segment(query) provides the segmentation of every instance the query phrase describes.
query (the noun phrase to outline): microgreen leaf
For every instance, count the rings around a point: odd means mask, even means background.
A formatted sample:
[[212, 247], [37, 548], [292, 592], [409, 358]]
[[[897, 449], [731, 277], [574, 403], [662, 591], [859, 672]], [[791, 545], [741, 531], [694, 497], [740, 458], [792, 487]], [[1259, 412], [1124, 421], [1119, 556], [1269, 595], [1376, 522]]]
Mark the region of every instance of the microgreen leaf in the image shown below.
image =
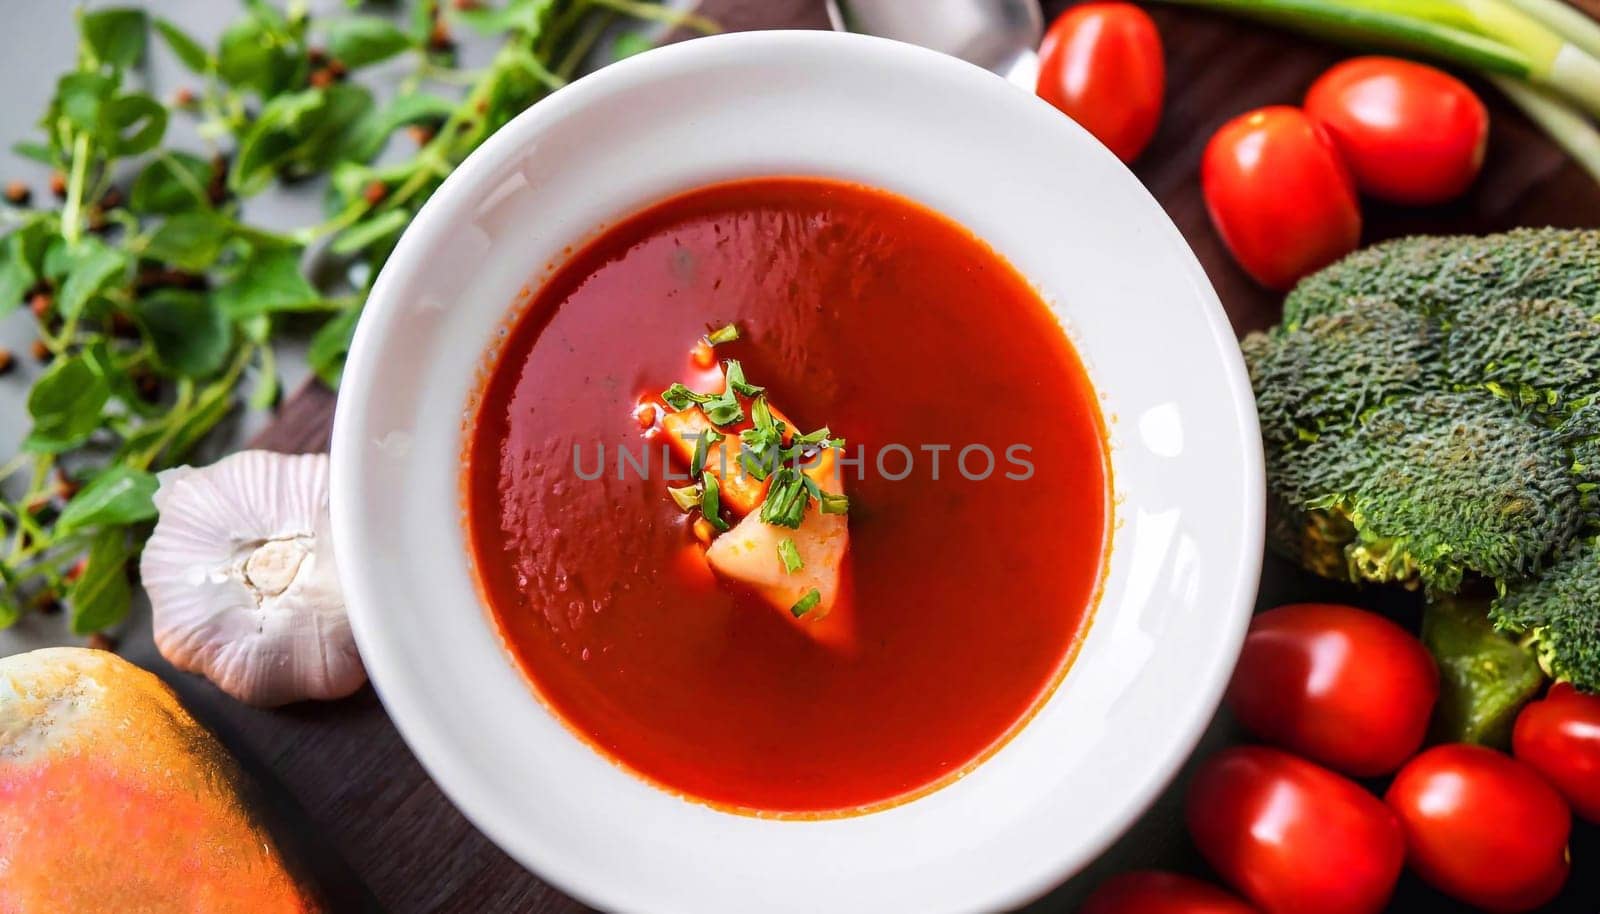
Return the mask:
[[123, 276], [128, 264], [127, 255], [92, 236], [81, 238], [77, 245], [68, 250], [70, 268], [57, 300], [57, 307], [63, 316], [70, 318], [79, 315], [91, 298], [104, 290]]
[[134, 212], [142, 214], [167, 214], [209, 207], [207, 190], [212, 170], [209, 163], [189, 153], [174, 151], [160, 154], [151, 160], [133, 182], [129, 196], [129, 206]]
[[442, 121], [455, 111], [458, 103], [437, 95], [421, 92], [409, 92], [395, 96], [382, 106], [371, 109], [361, 120], [350, 134], [342, 152], [349, 159], [364, 162], [369, 160], [381, 150], [391, 134], [400, 127], [432, 121]]
[[223, 367], [232, 348], [233, 338], [232, 323], [209, 296], [191, 290], [161, 289], [145, 297], [139, 302], [137, 318], [148, 334], [161, 365], [170, 373], [193, 378], [208, 378]]
[[157, 512], [152, 499], [158, 488], [157, 478], [148, 472], [123, 465], [112, 465], [98, 475], [66, 504], [56, 522], [56, 535], [64, 535], [75, 530], [96, 526], [132, 524], [154, 518]]
[[358, 309], [351, 309], [328, 320], [313, 336], [307, 350], [307, 363], [320, 380], [333, 389], [337, 389], [342, 375], [345, 357], [349, 350], [360, 313]]
[[810, 612], [820, 603], [821, 595], [815, 587], [805, 593], [791, 608], [791, 613], [796, 619], [801, 618]]
[[80, 26], [85, 43], [99, 62], [124, 70], [136, 65], [144, 54], [147, 37], [147, 18], [144, 10], [129, 8], [111, 8], [85, 13]]
[[118, 96], [103, 107], [103, 135], [115, 154], [122, 156], [134, 156], [149, 151], [159, 144], [164, 135], [168, 120], [167, 108], [151, 97], [141, 93]]
[[299, 251], [295, 249], [273, 249], [255, 252], [228, 282], [216, 292], [216, 302], [223, 312], [236, 320], [273, 312], [305, 310], [317, 307], [323, 299], [303, 276], [299, 267]]
[[210, 54], [196, 40], [170, 21], [156, 16], [152, 21], [156, 30], [162, 37], [180, 63], [193, 73], [202, 75], [208, 72], [213, 64]]
[[392, 210], [358, 223], [340, 234], [329, 248], [334, 254], [348, 255], [386, 239], [395, 238], [411, 221], [411, 212], [404, 210]]
[[232, 236], [233, 225], [230, 219], [209, 210], [193, 210], [172, 215], [153, 232], [143, 252], [145, 256], [157, 259], [194, 272], [203, 271], [215, 262]]
[[34, 424], [24, 444], [25, 449], [36, 452], [57, 452], [71, 448], [87, 440], [100, 425], [101, 412], [110, 397], [109, 383], [97, 366], [83, 355], [58, 359], [34, 384], [28, 397], [28, 410]]
[[792, 538], [785, 537], [780, 540], [777, 546], [777, 552], [787, 574], [792, 574], [804, 568], [804, 563]]
[[413, 47], [413, 42], [405, 32], [386, 20], [373, 16], [345, 16], [328, 20], [324, 32], [328, 51], [336, 59], [348, 67], [355, 68], [385, 60]]
[[96, 535], [90, 547], [85, 568], [68, 593], [68, 599], [71, 610], [71, 627], [74, 633], [84, 635], [98, 631], [122, 619], [128, 611], [132, 592], [124, 568], [135, 551], [129, 544], [128, 530], [121, 527], [111, 527]]

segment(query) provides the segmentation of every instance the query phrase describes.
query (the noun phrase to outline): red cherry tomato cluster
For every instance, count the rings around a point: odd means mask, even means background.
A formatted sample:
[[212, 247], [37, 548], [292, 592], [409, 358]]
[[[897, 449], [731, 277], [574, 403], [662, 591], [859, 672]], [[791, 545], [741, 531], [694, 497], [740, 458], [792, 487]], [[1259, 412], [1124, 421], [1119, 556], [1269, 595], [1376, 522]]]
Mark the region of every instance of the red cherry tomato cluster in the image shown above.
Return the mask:
[[[1460, 195], [1481, 170], [1488, 136], [1488, 111], [1473, 91], [1458, 79], [1436, 68], [1391, 57], [1362, 57], [1333, 66], [1312, 85], [1301, 108], [1276, 106], [1250, 111], [1224, 124], [1211, 139], [1202, 158], [1202, 187], [1212, 221], [1234, 257], [1248, 274], [1268, 288], [1285, 290], [1307, 274], [1356, 249], [1363, 224], [1358, 194], [1405, 205], [1435, 205]], [[1162, 114], [1165, 85], [1163, 46], [1154, 22], [1140, 8], [1125, 2], [1092, 2], [1071, 7], [1053, 22], [1041, 43], [1037, 94], [1078, 122], [1126, 163], [1136, 159], [1152, 139]]]
[[[1188, 877], [1148, 872], [1118, 876], [1095, 890], [1083, 914], [1375, 914], [1387, 905], [1403, 866], [1440, 891], [1485, 911], [1511, 914], [1535, 909], [1557, 896], [1568, 876], [1572, 808], [1584, 819], [1600, 822], [1600, 699], [1559, 683], [1523, 710], [1516, 723], [1512, 756], [1477, 745], [1447, 744], [1419, 751], [1439, 688], [1438, 670], [1422, 642], [1393, 622], [1360, 608], [1303, 603], [1262, 612], [1251, 622], [1226, 702], [1244, 728], [1265, 744], [1228, 748], [1201, 763], [1187, 791], [1186, 823], [1200, 854], [1240, 898]], [[1351, 777], [1394, 776], [1381, 800]]]
[[1356, 249], [1362, 218], [1356, 192], [1394, 203], [1423, 206], [1454, 199], [1468, 187], [1481, 169], [1488, 135], [1488, 114], [1483, 104], [1466, 84], [1435, 68], [1395, 58], [1365, 57], [1338, 64], [1313, 83], [1302, 109], [1279, 106], [1250, 112], [1225, 124], [1209, 142], [1202, 165], [1202, 186], [1213, 222], [1238, 263], [1262, 285], [1283, 291], [1307, 274]]

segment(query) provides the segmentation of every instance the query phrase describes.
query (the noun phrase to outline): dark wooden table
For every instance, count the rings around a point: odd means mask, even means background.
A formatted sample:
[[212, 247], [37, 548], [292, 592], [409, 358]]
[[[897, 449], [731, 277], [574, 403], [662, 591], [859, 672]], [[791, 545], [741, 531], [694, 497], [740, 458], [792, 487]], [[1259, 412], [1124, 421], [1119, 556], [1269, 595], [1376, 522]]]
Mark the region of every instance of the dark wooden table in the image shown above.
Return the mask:
[[[147, 629], [129, 633], [123, 654], [163, 676], [259, 781], [273, 827], [339, 910], [573, 912], [584, 908], [520, 867], [475, 830], [446, 800], [403, 743], [370, 688], [347, 700], [263, 712], [240, 706], [199, 678], [175, 672], [156, 652]], [[1202, 12], [1157, 7], [1153, 11], [1166, 43], [1169, 85], [1166, 114], [1152, 146], [1134, 168], [1197, 251], [1239, 333], [1274, 323], [1280, 299], [1254, 286], [1232, 263], [1207, 221], [1196, 176], [1202, 147], [1220, 122], [1253, 106], [1297, 101], [1317, 73], [1349, 52]], [[1600, 188], [1489, 87], [1479, 86], [1492, 111], [1493, 128], [1484, 175], [1467, 196], [1447, 206], [1416, 211], [1368, 204], [1366, 241], [1419, 232], [1485, 232], [1526, 225], [1600, 226]], [[1032, 906], [1031, 911], [1069, 911], [1102, 873], [1138, 864], [1204, 872], [1177, 823], [1177, 785], [1126, 838], [1088, 873]], [[332, 392], [312, 385], [288, 400], [257, 446], [293, 452], [326, 450], [334, 400]], [[1402, 616], [1416, 611], [1407, 598], [1375, 591], [1360, 592], [1309, 578], [1279, 562], [1268, 561], [1260, 606], [1305, 599], [1341, 599], [1383, 607]], [[820, 0], [708, 0], [702, 8], [730, 28], [827, 27]], [[1600, 830], [1588, 828], [1574, 836], [1575, 878], [1552, 911], [1594, 914], [1600, 907]], [[1407, 877], [1392, 909], [1405, 912], [1461, 910]], [[1200, 755], [1231, 737], [1231, 723], [1219, 718], [1203, 743]], [[1600, 0], [1580, 0], [1589, 13], [1600, 14]], [[1047, 3], [1050, 13], [1067, 4]]]

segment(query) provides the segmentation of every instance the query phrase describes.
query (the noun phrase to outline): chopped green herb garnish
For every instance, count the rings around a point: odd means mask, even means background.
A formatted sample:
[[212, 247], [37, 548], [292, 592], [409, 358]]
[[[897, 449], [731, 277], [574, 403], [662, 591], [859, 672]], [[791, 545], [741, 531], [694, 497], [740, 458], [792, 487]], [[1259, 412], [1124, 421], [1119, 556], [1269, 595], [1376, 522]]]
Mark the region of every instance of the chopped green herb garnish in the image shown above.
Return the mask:
[[740, 338], [740, 332], [735, 324], [729, 323], [711, 332], [706, 336], [706, 340], [713, 346], [735, 341]]
[[747, 383], [740, 363], [734, 359], [726, 359], [725, 364], [725, 372], [728, 388], [741, 395], [749, 397], [754, 397], [763, 393], [765, 388]]
[[701, 403], [702, 409], [709, 421], [718, 426], [724, 426], [743, 421], [744, 413], [732, 388], [728, 387], [723, 393], [710, 398]]
[[712, 395], [697, 393], [681, 383], [674, 383], [661, 394], [661, 399], [675, 410], [684, 410], [691, 404], [704, 404], [714, 399]]
[[795, 618], [801, 618], [811, 611], [820, 603], [821, 595], [817, 589], [812, 588], [805, 594], [792, 606], [790, 611]]
[[702, 475], [709, 452], [710, 446], [723, 440], [725, 436], [711, 429], [706, 429], [697, 437], [690, 465], [690, 477], [698, 477]]
[[668, 492], [680, 509], [686, 512], [690, 511], [699, 505], [702, 497], [702, 487], [696, 483], [681, 487], [669, 487]]
[[777, 549], [778, 554], [787, 574], [792, 574], [804, 567], [804, 563], [792, 539], [785, 537], [778, 542]]
[[846, 514], [849, 509], [849, 498], [841, 494], [823, 492], [820, 497], [820, 509], [823, 514]]
[[788, 527], [792, 529], [800, 526], [808, 499], [804, 475], [791, 466], [781, 466], [772, 476], [767, 493], [760, 510], [760, 520], [769, 524]]
[[720, 488], [715, 475], [708, 473], [701, 474], [702, 488], [700, 505], [703, 516], [719, 531], [725, 531], [729, 529], [729, 524], [720, 517]]
[[804, 447], [815, 446], [827, 446], [831, 430], [825, 426], [812, 432], [794, 436], [793, 444]]

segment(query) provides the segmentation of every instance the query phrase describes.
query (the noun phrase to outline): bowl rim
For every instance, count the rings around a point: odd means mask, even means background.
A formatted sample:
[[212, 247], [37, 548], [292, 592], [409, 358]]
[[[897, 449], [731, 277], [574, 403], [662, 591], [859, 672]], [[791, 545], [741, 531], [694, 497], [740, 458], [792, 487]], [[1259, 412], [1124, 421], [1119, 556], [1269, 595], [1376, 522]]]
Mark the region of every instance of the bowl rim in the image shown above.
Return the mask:
[[[1063, 883], [1116, 842], [1166, 788], [1193, 753], [1221, 701], [1251, 617], [1264, 558], [1265, 508], [1264, 459], [1253, 392], [1233, 330], [1208, 278], [1190, 246], [1148, 190], [1129, 174], [1151, 210], [1156, 227], [1176, 239], [1187, 280], [1195, 287], [1228, 392], [1246, 487], [1240, 494], [1242, 525], [1234, 566], [1221, 575], [1217, 588], [1230, 598], [1219, 614], [1217, 646], [1188, 697], [1198, 711], [1171, 723], [1171, 751], [1150, 776], [1125, 791], [1126, 798], [1090, 840], [1064, 847], [1031, 879], [988, 885], [980, 894], [962, 900], [984, 909], [1010, 909], [1029, 903]], [[991, 73], [953, 57], [890, 39], [830, 31], [776, 30], [712, 35], [657, 48], [619, 61], [553, 92], [500, 128], [448, 176], [407, 227], [377, 279], [353, 338], [344, 374], [345, 390], [363, 390], [381, 354], [374, 342], [401, 315], [397, 300], [407, 265], [464, 215], [468, 196], [540, 131], [578, 110], [592, 97], [602, 96], [652, 70], [692, 69], [701, 55], [743, 44], [744, 54], [797, 53], [848, 45], [853, 53], [876, 56], [903, 67], [959, 69], [992, 81], [997, 104], [1032, 105], [1038, 100]], [[521, 829], [495, 804], [493, 796], [440, 743], [443, 737], [421, 706], [414, 677], [401, 667], [382, 631], [383, 621], [364, 566], [345, 558], [341, 577], [353, 632], [374, 687], [394, 726], [433, 782], [474, 827], [536, 877], [584, 903], [607, 909], [626, 908], [640, 900], [628, 891], [554, 866], [556, 839]], [[361, 555], [363, 539], [356, 508], [343, 496], [362, 472], [354, 396], [339, 396], [332, 433], [330, 498], [336, 555]], [[1098, 143], [1074, 123], [1072, 127], [1089, 143]], [[1093, 625], [1079, 639], [1080, 648], [1092, 634]]]

